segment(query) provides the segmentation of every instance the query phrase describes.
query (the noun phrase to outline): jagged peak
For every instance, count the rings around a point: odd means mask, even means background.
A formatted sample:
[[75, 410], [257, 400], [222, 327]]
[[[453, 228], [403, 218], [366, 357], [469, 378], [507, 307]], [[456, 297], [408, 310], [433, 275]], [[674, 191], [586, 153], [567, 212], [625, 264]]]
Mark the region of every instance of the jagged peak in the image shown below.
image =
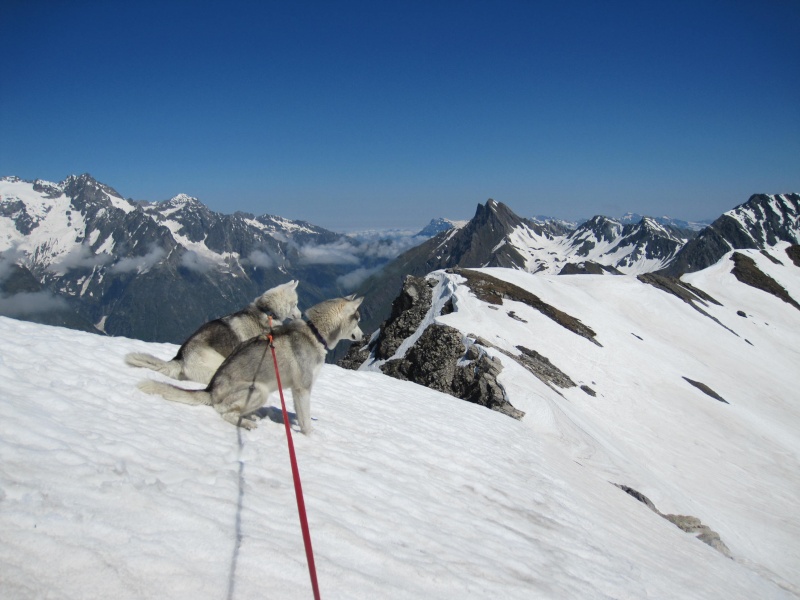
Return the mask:
[[62, 187], [66, 187], [77, 184], [79, 185], [94, 184], [99, 184], [99, 182], [95, 179], [87, 172], [79, 175], [70, 175], [58, 184]]
[[509, 230], [523, 224], [524, 220], [513, 212], [508, 206], [503, 203], [490, 198], [485, 204], [478, 204], [475, 214], [470, 223], [475, 226], [484, 224], [488, 222], [496, 223]]

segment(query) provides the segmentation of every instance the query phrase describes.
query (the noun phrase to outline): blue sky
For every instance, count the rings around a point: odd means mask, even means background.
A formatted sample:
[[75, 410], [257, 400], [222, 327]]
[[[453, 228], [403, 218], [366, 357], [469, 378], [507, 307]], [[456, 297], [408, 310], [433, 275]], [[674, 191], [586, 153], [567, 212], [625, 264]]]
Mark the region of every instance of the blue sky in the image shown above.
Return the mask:
[[693, 219], [713, 218], [757, 193], [800, 192], [800, 3], [794, 0], [621, 2], [451, 1], [289, 2], [87, 1], [6, 0], [0, 8], [0, 174], [57, 181], [85, 171], [133, 199], [162, 200], [183, 192], [197, 197], [215, 211], [277, 214], [338, 230], [371, 227], [420, 227], [434, 217], [471, 218], [477, 205], [490, 197], [505, 203], [521, 216], [546, 215], [571, 219], [601, 214], [618, 217], [628, 211]]

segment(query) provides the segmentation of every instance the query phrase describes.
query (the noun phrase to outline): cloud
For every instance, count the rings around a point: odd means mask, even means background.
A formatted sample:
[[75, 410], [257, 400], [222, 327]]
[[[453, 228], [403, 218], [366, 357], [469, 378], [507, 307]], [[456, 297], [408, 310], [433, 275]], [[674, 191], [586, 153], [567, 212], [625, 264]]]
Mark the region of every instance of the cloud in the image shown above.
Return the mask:
[[110, 271], [116, 273], [125, 273], [135, 271], [143, 271], [150, 268], [161, 260], [165, 255], [165, 251], [159, 247], [153, 247], [145, 256], [127, 257], [120, 260], [110, 267]]
[[396, 236], [398, 237], [386, 238], [387, 237], [363, 240], [361, 246], [363, 255], [391, 260], [413, 247], [414, 247], [427, 240], [425, 237], [409, 236]]
[[194, 251], [188, 249], [181, 257], [181, 266], [193, 271], [201, 273], [205, 273], [213, 269], [216, 265], [211, 261]]
[[14, 265], [19, 264], [20, 260], [25, 257], [24, 253], [18, 250], [17, 244], [15, 244], [5, 251], [0, 252], [0, 283], [6, 280], [12, 270]]
[[337, 283], [346, 291], [351, 291], [358, 287], [360, 284], [370, 276], [380, 270], [383, 267], [379, 266], [378, 267], [368, 268], [359, 268], [337, 278]]
[[259, 267], [267, 269], [276, 266], [277, 262], [271, 255], [266, 252], [259, 250], [254, 250], [243, 262], [251, 264], [255, 267]]
[[303, 264], [359, 264], [360, 260], [359, 255], [361, 254], [358, 247], [346, 240], [341, 240], [333, 243], [316, 245], [317, 244], [311, 244], [299, 247], [298, 249], [300, 260]]
[[69, 307], [65, 299], [57, 296], [48, 291], [39, 291], [37, 292], [24, 292], [8, 296], [0, 296], [0, 314], [10, 317], [22, 317], [33, 314], [51, 312], [51, 311], [68, 309]]
[[57, 262], [50, 265], [47, 269], [52, 272], [60, 272], [65, 273], [71, 269], [84, 268], [92, 268], [96, 266], [107, 264], [113, 260], [113, 256], [106, 253], [95, 254], [88, 245], [81, 245], [66, 254]]

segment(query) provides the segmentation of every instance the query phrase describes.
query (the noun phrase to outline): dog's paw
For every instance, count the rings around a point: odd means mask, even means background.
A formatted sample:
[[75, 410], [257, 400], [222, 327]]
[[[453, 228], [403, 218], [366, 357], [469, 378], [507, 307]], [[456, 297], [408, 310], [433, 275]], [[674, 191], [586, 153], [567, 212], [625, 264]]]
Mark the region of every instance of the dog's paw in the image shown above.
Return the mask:
[[258, 427], [258, 422], [250, 418], [245, 417], [239, 420], [238, 426], [247, 430], [252, 430]]

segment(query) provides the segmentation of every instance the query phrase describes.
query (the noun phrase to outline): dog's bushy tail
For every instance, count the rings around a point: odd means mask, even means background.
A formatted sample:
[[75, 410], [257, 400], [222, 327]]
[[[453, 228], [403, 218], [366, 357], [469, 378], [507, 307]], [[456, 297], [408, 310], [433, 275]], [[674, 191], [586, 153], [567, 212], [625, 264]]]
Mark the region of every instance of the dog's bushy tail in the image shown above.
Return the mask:
[[143, 353], [130, 353], [125, 356], [125, 363], [134, 367], [147, 368], [156, 371], [174, 379], [181, 379], [182, 364], [176, 360], [165, 361], [149, 354]]
[[204, 389], [190, 390], [178, 387], [167, 383], [150, 380], [143, 380], [136, 385], [142, 391], [149, 394], [160, 395], [168, 400], [193, 405], [211, 405], [211, 394]]

